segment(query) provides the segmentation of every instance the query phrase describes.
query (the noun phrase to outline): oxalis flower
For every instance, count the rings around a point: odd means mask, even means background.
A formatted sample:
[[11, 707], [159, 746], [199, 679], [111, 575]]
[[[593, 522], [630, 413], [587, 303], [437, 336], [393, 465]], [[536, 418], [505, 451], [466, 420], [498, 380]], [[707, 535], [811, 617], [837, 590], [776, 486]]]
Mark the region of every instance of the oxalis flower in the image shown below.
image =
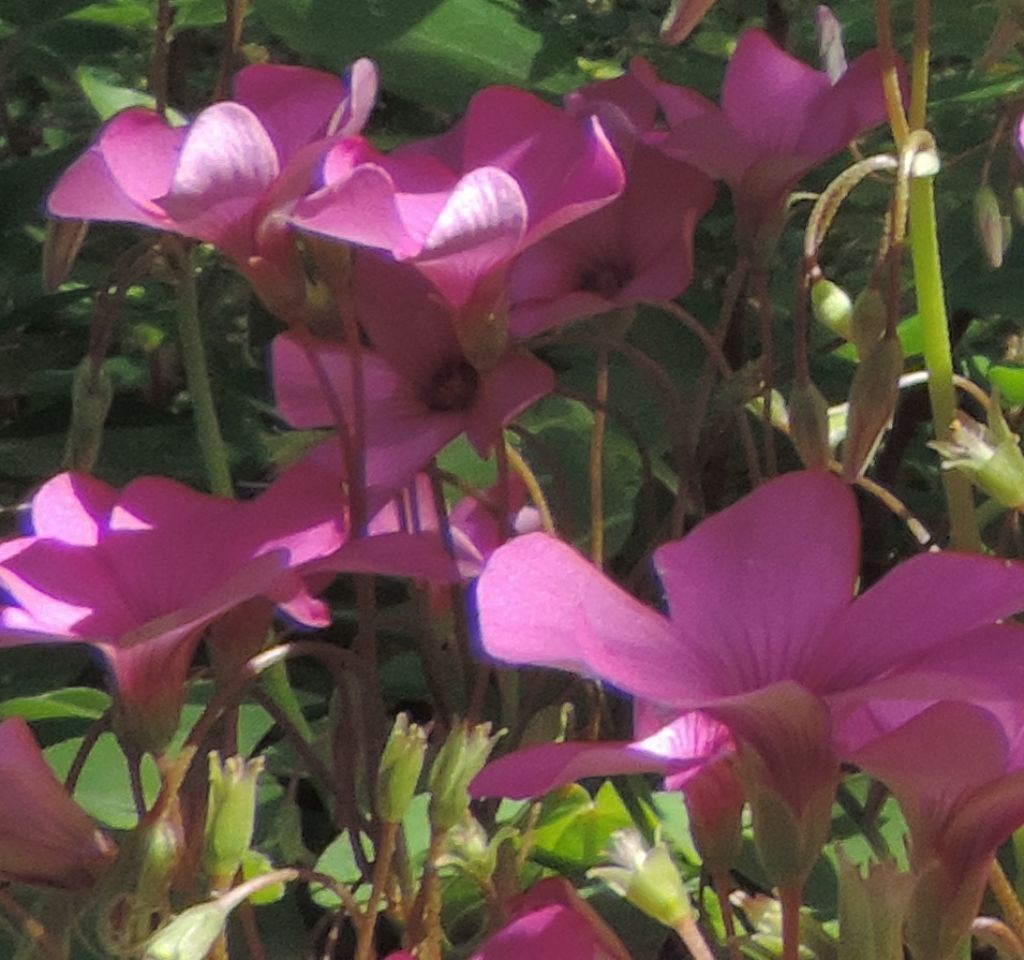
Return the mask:
[[657, 551], [654, 558], [670, 611], [665, 617], [624, 592], [568, 545], [540, 533], [514, 539], [494, 552], [477, 585], [479, 642], [485, 654], [505, 662], [556, 667], [603, 679], [623, 692], [680, 713], [699, 709], [726, 725], [736, 743], [738, 769], [755, 818], [755, 835], [767, 870], [781, 888], [801, 885], [827, 836], [840, 759], [832, 734], [833, 718], [873, 699], [970, 699], [997, 689], [999, 696], [1019, 696], [1023, 679], [1004, 665], [1020, 655], [1020, 631], [992, 623], [1024, 607], [1024, 566], [997, 559], [948, 553], [922, 555], [905, 562], [862, 595], [853, 597], [859, 562], [859, 526], [853, 494], [840, 480], [823, 472], [798, 472], [776, 479]]
[[299, 228], [328, 238], [369, 246], [413, 263], [429, 280], [446, 305], [465, 354], [478, 368], [491, 368], [504, 353], [507, 337], [503, 319], [506, 277], [512, 258], [550, 232], [605, 205], [622, 191], [625, 177], [618, 158], [596, 118], [575, 119], [524, 91], [494, 86], [474, 96], [463, 119], [445, 134], [383, 154], [359, 139], [340, 143], [327, 154], [323, 167], [324, 186], [297, 204], [292, 220]]
[[337, 487], [320, 481], [309, 470], [288, 473], [259, 498], [244, 502], [206, 495], [164, 478], [141, 478], [119, 491], [90, 476], [64, 473], [45, 483], [32, 501], [33, 534], [0, 543], [0, 583], [14, 603], [0, 608], [0, 645], [81, 642], [99, 651], [113, 684], [121, 732], [143, 749], [161, 750], [176, 729], [188, 667], [205, 627], [219, 616], [253, 598], [262, 597], [279, 604], [296, 619], [319, 626], [326, 622], [326, 609], [307, 594], [299, 571], [336, 556], [345, 542], [344, 507]]
[[65, 791], [44, 758], [29, 727], [21, 718], [13, 717], [0, 723], [0, 778], [4, 786], [0, 793], [0, 880], [76, 890], [89, 888], [99, 880], [115, 853], [113, 842], [97, 828]]
[[[938, 702], [908, 718], [906, 704], [874, 705], [856, 713], [841, 729], [848, 758], [885, 783], [898, 799], [910, 829], [910, 859], [916, 879], [904, 932], [913, 957], [940, 960], [955, 956], [978, 911], [996, 850], [1024, 820], [1024, 711], [1018, 703], [1000, 705]], [[1023, 630], [1007, 626], [1015, 635], [1017, 644], [1024, 642]]]
[[331, 143], [362, 131], [377, 95], [377, 71], [371, 60], [355, 62], [345, 78], [297, 66], [255, 65], [241, 70], [234, 81], [233, 99], [208, 106], [188, 125], [173, 127], [153, 111], [135, 107], [121, 112], [103, 127], [92, 146], [64, 173], [49, 196], [46, 209], [52, 217], [133, 223], [209, 242], [230, 258], [268, 305], [286, 320], [296, 320], [306, 297], [306, 280], [285, 220], [293, 202], [311, 187], [317, 162]]

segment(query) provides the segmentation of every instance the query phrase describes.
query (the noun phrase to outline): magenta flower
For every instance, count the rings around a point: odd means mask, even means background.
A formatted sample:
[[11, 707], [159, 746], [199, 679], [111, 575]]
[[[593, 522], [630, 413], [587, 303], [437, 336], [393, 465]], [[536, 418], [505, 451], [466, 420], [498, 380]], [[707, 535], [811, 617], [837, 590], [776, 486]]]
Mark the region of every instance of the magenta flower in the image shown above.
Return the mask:
[[97, 882], [113, 858], [115, 851], [113, 844], [71, 799], [45, 760], [27, 724], [18, 716], [0, 722], [0, 778], [4, 784], [0, 796], [0, 878], [6, 881], [76, 890], [87, 889]]
[[510, 329], [515, 338], [529, 336], [579, 317], [591, 316], [645, 302], [671, 301], [688, 287], [693, 274], [693, 235], [697, 222], [713, 204], [714, 186], [704, 174], [639, 141], [630, 143], [625, 137], [620, 148], [628, 173], [626, 189], [621, 196], [603, 208], [569, 224], [523, 252], [515, 262], [510, 281]]
[[153, 111], [135, 107], [119, 114], [103, 127], [92, 146], [63, 174], [48, 199], [48, 213], [54, 217], [134, 223], [208, 242], [219, 248], [252, 283], [271, 309], [286, 310], [305, 300], [305, 278], [287, 230], [286, 217], [293, 202], [310, 187], [317, 162], [332, 141], [360, 132], [376, 99], [377, 68], [367, 59], [353, 64], [347, 79], [296, 66], [254, 65], [241, 70], [235, 80], [234, 99], [209, 106], [186, 126], [172, 127]]
[[412, 260], [449, 305], [459, 332], [473, 339], [477, 327], [503, 305], [505, 276], [512, 257], [554, 230], [606, 204], [621, 192], [624, 182], [621, 164], [598, 122], [592, 118], [578, 120], [522, 91], [496, 86], [474, 96], [463, 119], [441, 137], [406, 145], [385, 156], [359, 140], [340, 143], [326, 156], [323, 172], [325, 186], [297, 204], [292, 221], [303, 230], [387, 251], [400, 260]]
[[859, 531], [853, 494], [836, 478], [823, 472], [798, 472], [774, 480], [703, 523], [682, 540], [665, 545], [654, 556], [671, 614], [666, 618], [623, 592], [569, 546], [539, 533], [509, 541], [493, 555], [478, 583], [479, 636], [483, 651], [499, 660], [567, 669], [606, 680], [624, 692], [680, 712], [701, 708], [727, 726], [737, 744], [745, 789], [755, 811], [787, 809], [795, 832], [769, 831], [784, 848], [782, 857], [767, 854], [778, 884], [801, 883], [827, 833], [839, 761], [831, 730], [831, 711], [848, 711], [870, 699], [966, 699], [995, 688], [1017, 696], [1022, 681], [1003, 667], [1020, 643], [998, 627], [984, 627], [1024, 606], [1024, 566], [974, 555], [926, 554], [909, 560], [855, 600], [853, 589], [858, 570]]
[[827, 74], [800, 62], [778, 47], [762, 30], [745, 31], [726, 70], [720, 108], [673, 124], [663, 149], [716, 178], [725, 179], [731, 187], [741, 239], [757, 254], [772, 250], [781, 221], [786, 197], [800, 178], [818, 164], [843, 149], [848, 142], [884, 121], [887, 116], [880, 78], [880, 60], [875, 50], [858, 57], [834, 86]]
[[[885, 783], [899, 800], [910, 830], [911, 866], [917, 876], [905, 933], [913, 956], [943, 959], [953, 955], [977, 913], [997, 848], [1024, 820], [1024, 712], [1018, 704], [984, 706], [959, 702], [939, 702], [907, 719], [906, 705], [873, 705], [844, 726], [843, 735], [867, 741], [848, 753], [848, 758]], [[1019, 645], [1024, 637], [1024, 629], [1009, 627]]]
[[[525, 955], [537, 960], [629, 960], [629, 954], [619, 939], [590, 906], [581, 899], [567, 881], [559, 877], [552, 877], [541, 881], [508, 904], [509, 921], [502, 929], [488, 938], [472, 955], [471, 960], [521, 960]], [[413, 954], [404, 951], [390, 954], [387, 960], [411, 960]]]
[[[506, 348], [488, 371], [478, 371], [465, 357], [446, 311], [431, 294], [429, 285], [414, 269], [364, 253], [356, 261], [356, 298], [358, 315], [374, 347], [362, 350], [361, 360], [365, 397], [365, 477], [368, 501], [380, 508], [449, 442], [463, 432], [482, 455], [491, 449], [503, 426], [553, 387], [553, 373], [545, 364], [516, 348]], [[275, 399], [280, 414], [288, 424], [302, 429], [335, 425], [340, 410], [351, 430], [353, 413], [354, 365], [350, 349], [343, 344], [323, 343], [289, 333], [276, 337], [272, 350]]]
[[254, 597], [267, 597], [297, 619], [323, 624], [327, 613], [306, 591], [299, 572], [336, 555], [345, 542], [344, 504], [337, 486], [318, 479], [310, 470], [300, 469], [285, 475], [258, 499], [245, 502], [205, 495], [163, 478], [139, 478], [120, 492], [87, 475], [61, 474], [42, 486], [31, 503], [34, 534], [0, 543], [0, 583], [14, 603], [0, 609], [0, 644], [82, 642], [99, 650], [112, 680], [123, 729], [146, 749], [161, 749], [176, 728], [188, 667], [204, 628], [220, 615]]
[[[521, 535], [539, 530], [543, 526], [538, 508], [528, 505], [526, 487], [516, 473], [509, 476], [508, 508], [510, 513], [504, 525], [501, 520], [502, 493], [498, 484], [483, 492], [482, 498], [464, 496], [450, 509], [447, 523], [452, 552], [460, 577], [467, 580], [476, 578], [481, 572], [487, 558], [511, 535]], [[424, 474], [418, 474], [407, 490], [375, 515], [368, 526], [368, 532], [374, 537], [406, 531], [437, 531], [441, 529], [430, 479]]]

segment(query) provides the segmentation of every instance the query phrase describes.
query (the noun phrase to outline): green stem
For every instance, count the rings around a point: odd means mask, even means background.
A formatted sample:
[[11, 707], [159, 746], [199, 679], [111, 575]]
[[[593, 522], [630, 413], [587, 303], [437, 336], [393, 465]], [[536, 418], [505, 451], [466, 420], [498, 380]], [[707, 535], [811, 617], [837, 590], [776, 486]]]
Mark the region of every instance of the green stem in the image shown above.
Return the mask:
[[[928, 387], [932, 410], [934, 434], [939, 441], [948, 440], [956, 406], [951, 348], [942, 279], [932, 177], [914, 177], [910, 185], [910, 242], [922, 335], [925, 364], [929, 372]], [[942, 478], [950, 513], [951, 545], [955, 550], [981, 551], [981, 542], [974, 512], [972, 491], [968, 478], [955, 471], [943, 471]]]
[[226, 451], [217, 416], [203, 342], [199, 318], [194, 266], [191, 251], [182, 250], [179, 261], [179, 331], [187, 384], [192, 403], [195, 428], [210, 490], [217, 495], [233, 497], [233, 487]]

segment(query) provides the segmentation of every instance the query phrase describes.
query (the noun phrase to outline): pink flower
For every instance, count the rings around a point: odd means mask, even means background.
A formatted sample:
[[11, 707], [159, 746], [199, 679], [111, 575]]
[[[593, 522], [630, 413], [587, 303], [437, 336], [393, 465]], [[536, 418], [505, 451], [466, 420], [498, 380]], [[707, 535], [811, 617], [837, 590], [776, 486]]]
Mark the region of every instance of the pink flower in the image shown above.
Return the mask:
[[629, 174], [624, 194], [605, 207], [566, 226], [524, 251], [514, 263], [510, 284], [510, 330], [516, 338], [529, 336], [579, 317], [596, 315], [618, 308], [673, 299], [688, 287], [693, 274], [693, 236], [696, 224], [713, 202], [714, 188], [707, 176], [643, 143], [624, 141], [620, 149]]
[[176, 728], [188, 668], [202, 632], [215, 618], [253, 597], [267, 597], [298, 619], [319, 624], [326, 623], [326, 609], [307, 594], [299, 573], [314, 562], [335, 556], [345, 542], [344, 504], [337, 486], [320, 481], [308, 470], [292, 470], [256, 500], [241, 502], [202, 494], [164, 478], [141, 478], [120, 492], [89, 476], [64, 473], [45, 483], [31, 503], [34, 534], [0, 543], [0, 583], [14, 603], [0, 609], [0, 644], [83, 642], [98, 649], [110, 674], [124, 731], [146, 749], [161, 749]]
[[726, 70], [720, 108], [674, 124], [663, 149], [717, 178], [726, 179], [732, 191], [741, 238], [759, 254], [773, 248], [787, 194], [805, 173], [845, 147], [847, 143], [887, 118], [880, 77], [880, 59], [874, 50], [857, 58], [834, 86], [827, 74], [809, 67], [779, 48], [763, 31], [750, 29], [743, 34]]
[[786, 807], [796, 832], [782, 838], [777, 831], [757, 831], [779, 844], [766, 865], [780, 884], [801, 883], [827, 833], [839, 761], [831, 730], [831, 712], [847, 712], [871, 699], [968, 699], [988, 689], [1019, 696], [1021, 680], [1002, 665], [1020, 649], [1016, 631], [987, 626], [1024, 606], [1024, 566], [975, 555], [927, 554], [909, 560], [855, 600], [852, 593], [858, 570], [859, 529], [853, 495], [838, 479], [824, 472], [797, 472], [774, 480], [656, 552], [655, 558], [671, 616], [662, 616], [622, 591], [567, 545], [539, 533], [516, 539], [495, 551], [477, 585], [480, 643], [485, 653], [506, 662], [553, 666], [604, 679], [626, 693], [680, 712], [700, 708], [727, 726], [738, 746], [740, 771], [755, 813]]
[[[541, 529], [542, 523], [538, 509], [527, 504], [527, 489], [517, 474], [509, 476], [508, 521], [502, 525], [501, 510], [502, 493], [498, 484], [485, 491], [482, 497], [466, 496], [459, 500], [449, 512], [447, 525], [453, 553], [460, 577], [467, 580], [478, 577], [486, 560], [510, 535], [521, 535]], [[413, 530], [424, 531], [437, 531], [441, 529], [430, 479], [426, 474], [418, 474], [407, 490], [376, 514], [370, 522], [368, 532], [374, 536]]]
[[[365, 474], [368, 501], [380, 508], [448, 443], [464, 431], [481, 455], [490, 450], [504, 425], [553, 386], [553, 372], [537, 359], [515, 348], [505, 348], [488, 371], [477, 370], [464, 355], [444, 307], [431, 294], [429, 283], [409, 266], [386, 262], [372, 254], [361, 254], [356, 261], [356, 309], [374, 348], [361, 350], [366, 415]], [[347, 345], [318, 342], [288, 332], [275, 339], [272, 350], [275, 398], [280, 414], [292, 427], [305, 428], [334, 426], [340, 410], [351, 430], [353, 413], [354, 363]]]
[[89, 888], [97, 882], [112, 859], [115, 851], [112, 843], [71, 799], [45, 760], [27, 724], [21, 718], [13, 717], [0, 723], [0, 779], [4, 783], [0, 795], [0, 878], [9, 881], [76, 890]]
[[[472, 956], [471, 960], [522, 960], [526, 955], [535, 960], [629, 960], [629, 955], [622, 943], [592, 908], [581, 899], [567, 881], [559, 877], [552, 877], [539, 882], [509, 904], [509, 922], [500, 930], [488, 938]], [[389, 955], [388, 960], [411, 960], [411, 953], [403, 951]]]
[[135, 107], [119, 114], [103, 127], [92, 146], [65, 172], [49, 196], [48, 213], [55, 217], [134, 223], [212, 243], [234, 262], [272, 309], [292, 307], [305, 299], [305, 280], [284, 220], [294, 200], [310, 187], [316, 164], [332, 140], [360, 132], [376, 99], [377, 70], [369, 60], [359, 60], [352, 66], [347, 79], [301, 67], [257, 65], [244, 68], [235, 79], [234, 99], [209, 106], [186, 126], [172, 127], [153, 111]]
[[412, 260], [448, 304], [460, 335], [471, 341], [489, 314], [502, 309], [507, 265], [516, 254], [558, 228], [606, 204], [621, 192], [624, 182], [621, 164], [596, 119], [578, 120], [522, 91], [496, 86], [475, 95], [462, 121], [441, 137], [409, 144], [385, 156], [359, 140], [340, 143], [326, 157], [323, 172], [325, 187], [298, 203], [292, 221], [303, 230], [387, 251], [400, 260]]
[[[917, 878], [907, 923], [907, 940], [913, 956], [946, 958], [968, 934], [971, 921], [976, 916], [997, 848], [1024, 820], [1024, 712], [1019, 704], [984, 706], [959, 702], [939, 702], [908, 718], [906, 704], [871, 705], [844, 726], [843, 736], [867, 741], [846, 751], [848, 758], [885, 783], [898, 799], [910, 829], [911, 864]], [[1010, 627], [1020, 644], [1024, 631]]]

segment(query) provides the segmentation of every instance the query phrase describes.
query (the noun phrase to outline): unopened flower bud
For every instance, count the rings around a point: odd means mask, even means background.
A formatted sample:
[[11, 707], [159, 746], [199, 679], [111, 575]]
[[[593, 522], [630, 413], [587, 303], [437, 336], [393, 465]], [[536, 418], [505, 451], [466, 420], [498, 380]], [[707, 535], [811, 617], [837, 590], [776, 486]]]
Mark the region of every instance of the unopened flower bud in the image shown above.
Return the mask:
[[88, 231], [88, 222], [79, 220], [50, 220], [47, 225], [43, 249], [42, 285], [45, 293], [54, 293], [67, 278], [70, 273]]
[[389, 823], [400, 823], [404, 817], [414, 796], [424, 763], [427, 742], [424, 730], [418, 724], [410, 724], [407, 714], [403, 713], [398, 715], [381, 757], [377, 782], [377, 812], [382, 821]]
[[1018, 437], [1009, 429], [1002, 412], [998, 396], [994, 396], [989, 408], [987, 426], [981, 425], [963, 412], [958, 413], [952, 425], [950, 439], [946, 441], [937, 441], [930, 444], [943, 458], [943, 467], [966, 473], [973, 482], [999, 504], [1009, 509], [1024, 510], [1024, 454], [1021, 450]]
[[870, 285], [859, 293], [854, 302], [850, 324], [850, 338], [857, 347], [859, 358], [863, 360], [883, 336], [886, 330], [888, 309], [884, 296], [878, 286]]
[[214, 901], [193, 906], [172, 919], [157, 931], [146, 943], [143, 949], [142, 960], [204, 960], [224, 930], [228, 915], [227, 908]]
[[865, 877], [860, 868], [846, 857], [841, 845], [837, 845], [840, 936], [838, 943], [838, 960], [900, 960], [904, 957], [902, 930], [914, 884], [914, 876], [906, 871], [899, 871], [893, 861], [871, 864]]
[[456, 722], [433, 762], [428, 781], [431, 797], [429, 809], [430, 822], [435, 829], [446, 831], [460, 822], [468, 811], [469, 797], [468, 784], [482, 769], [501, 733], [491, 737], [491, 723], [472, 726], [461, 720]]
[[65, 469], [88, 473], [92, 471], [98, 459], [103, 437], [103, 430], [113, 397], [113, 384], [102, 362], [97, 369], [92, 359], [87, 356], [79, 365], [74, 375], [72, 385], [72, 406], [71, 421], [65, 447], [63, 465]]
[[984, 256], [990, 267], [996, 269], [1001, 267], [1009, 239], [1007, 218], [1003, 217], [996, 194], [992, 188], [986, 184], [977, 191], [974, 198], [974, 206], [975, 226]]
[[893, 334], [880, 340], [858, 367], [851, 385], [849, 400], [847, 436], [843, 446], [843, 479], [849, 482], [861, 475], [869, 464], [877, 446], [893, 418], [898, 397], [899, 378], [903, 371], [903, 356], [900, 341]]
[[677, 867], [664, 843], [658, 843], [648, 850], [637, 830], [627, 829], [618, 831], [612, 835], [611, 866], [592, 869], [587, 874], [602, 880], [621, 896], [648, 916], [668, 927], [675, 929], [692, 915], [691, 903]]
[[848, 293], [836, 283], [824, 278], [820, 278], [811, 285], [810, 296], [813, 315], [818, 322], [837, 335], [849, 340], [851, 336], [851, 325], [853, 310], [853, 303]]
[[1012, 215], [1015, 222], [1019, 225], [1024, 225], [1024, 186], [1018, 184], [1013, 189], [1011, 196]]
[[815, 21], [821, 67], [833, 85], [837, 83], [847, 70], [847, 61], [843, 44], [842, 27], [838, 19], [827, 6], [820, 4], [815, 9]]
[[218, 752], [214, 751], [209, 754], [209, 787], [206, 817], [203, 868], [213, 890], [220, 890], [230, 886], [251, 843], [255, 816], [257, 780], [264, 767], [263, 757], [250, 760], [235, 756], [222, 761]]
[[830, 458], [828, 422], [828, 405], [826, 399], [811, 381], [804, 384], [796, 384], [789, 398], [789, 420], [790, 438], [803, 464], [810, 469], [824, 467]]

